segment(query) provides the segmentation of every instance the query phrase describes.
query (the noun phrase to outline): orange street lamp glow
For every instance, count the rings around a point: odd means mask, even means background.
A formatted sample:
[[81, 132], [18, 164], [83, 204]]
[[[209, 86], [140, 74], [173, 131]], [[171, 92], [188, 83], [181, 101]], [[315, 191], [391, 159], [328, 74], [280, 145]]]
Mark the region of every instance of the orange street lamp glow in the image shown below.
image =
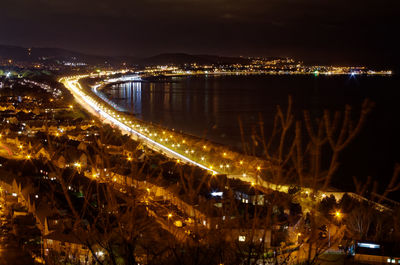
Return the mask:
[[336, 211], [335, 214], [335, 215], [337, 218], [341, 218], [342, 215], [340, 211]]

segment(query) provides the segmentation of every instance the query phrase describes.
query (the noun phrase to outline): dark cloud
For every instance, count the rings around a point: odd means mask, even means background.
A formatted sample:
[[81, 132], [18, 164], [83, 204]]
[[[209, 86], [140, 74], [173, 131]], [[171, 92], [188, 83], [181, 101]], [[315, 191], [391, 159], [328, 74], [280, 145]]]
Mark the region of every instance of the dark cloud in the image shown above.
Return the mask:
[[159, 0], [132, 1], [128, 0], [71, 0], [67, 1], [55, 0], [2, 0], [0, 23], [3, 25], [0, 43], [15, 44], [30, 46], [55, 46], [93, 53], [112, 54], [148, 55], [163, 52], [218, 53], [229, 55], [289, 55], [311, 60], [323, 57], [327, 60], [363, 60], [367, 57], [384, 63], [393, 59], [398, 47], [397, 36], [399, 5], [397, 0], [374, 1], [366, 0], [345, 1], [341, 0], [330, 1], [320, 0]]

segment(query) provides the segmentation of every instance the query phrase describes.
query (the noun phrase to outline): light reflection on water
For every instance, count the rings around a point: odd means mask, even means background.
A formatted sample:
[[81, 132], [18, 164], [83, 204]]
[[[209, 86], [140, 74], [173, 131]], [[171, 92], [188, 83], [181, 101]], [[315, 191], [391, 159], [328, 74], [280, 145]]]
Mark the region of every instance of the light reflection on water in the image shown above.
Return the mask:
[[[400, 146], [398, 137], [400, 130], [398, 125], [392, 121], [400, 114], [394, 94], [400, 85], [398, 78], [376, 77], [362, 77], [350, 78], [346, 76], [317, 77], [311, 76], [241, 76], [172, 78], [169, 82], [137, 82], [121, 84], [108, 91], [113, 100], [141, 119], [201, 137], [206, 137], [214, 141], [240, 148], [242, 144], [238, 122], [239, 116], [243, 122], [245, 135], [249, 136], [253, 130], [258, 130], [259, 114], [263, 117], [267, 131], [271, 129], [277, 104], [286, 107], [289, 93], [293, 96], [295, 116], [300, 119], [303, 109], [308, 109], [314, 117], [321, 114], [323, 109], [342, 110], [347, 103], [353, 105], [355, 109], [360, 109], [363, 99], [368, 97], [376, 102], [376, 107], [358, 140], [343, 155], [343, 160], [352, 160], [355, 152], [359, 155], [357, 161], [353, 161], [353, 168], [343, 175], [349, 176], [378, 175], [386, 174], [391, 175], [395, 160], [400, 160], [397, 150]], [[371, 152], [362, 152], [367, 145]], [[381, 142], [375, 145], [377, 137]]]

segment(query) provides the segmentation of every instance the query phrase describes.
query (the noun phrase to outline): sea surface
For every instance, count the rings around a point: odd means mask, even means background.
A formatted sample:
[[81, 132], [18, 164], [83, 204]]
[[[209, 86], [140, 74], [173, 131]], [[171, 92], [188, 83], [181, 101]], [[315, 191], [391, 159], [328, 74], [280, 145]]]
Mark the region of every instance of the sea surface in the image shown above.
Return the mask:
[[392, 175], [395, 162], [400, 162], [400, 92], [400, 80], [398, 76], [334, 76], [246, 75], [228, 76], [203, 76], [173, 77], [165, 81], [150, 81], [126, 83], [115, 85], [105, 91], [114, 102], [140, 119], [200, 137], [204, 137], [216, 142], [228, 145], [239, 150], [243, 147], [238, 119], [242, 120], [244, 135], [250, 137], [252, 130], [258, 126], [261, 116], [267, 131], [272, 128], [274, 116], [278, 105], [285, 109], [288, 104], [288, 95], [292, 96], [296, 118], [302, 118], [302, 110], [309, 110], [313, 117], [319, 117], [324, 110], [343, 110], [346, 103], [352, 106], [356, 115], [364, 99], [369, 98], [376, 104], [361, 133], [340, 156], [341, 165], [333, 184], [348, 191], [354, 188], [352, 177], [356, 176], [359, 180], [365, 180], [369, 175], [379, 182], [380, 187], [386, 184]]

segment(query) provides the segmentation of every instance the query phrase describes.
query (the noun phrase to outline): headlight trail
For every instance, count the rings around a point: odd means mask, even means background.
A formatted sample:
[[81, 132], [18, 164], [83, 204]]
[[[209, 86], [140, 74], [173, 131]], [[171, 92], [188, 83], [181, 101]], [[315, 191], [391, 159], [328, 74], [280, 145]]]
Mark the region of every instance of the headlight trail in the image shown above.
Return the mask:
[[[89, 106], [94, 110], [101, 116], [112, 123], [116, 125], [121, 129], [125, 131], [129, 132], [135, 135], [139, 139], [143, 139], [146, 145], [150, 148], [156, 151], [163, 151], [170, 155], [169, 156], [174, 158], [178, 158], [190, 164], [197, 166], [214, 174], [218, 174], [218, 172], [203, 165], [171, 149], [166, 146], [159, 143], [139, 132], [133, 129], [126, 124], [120, 121], [108, 113], [104, 111], [99, 107], [99, 103], [94, 99], [86, 94], [82, 91], [83, 89], [78, 81], [82, 78], [87, 77], [87, 75], [82, 76], [61, 78], [60, 82], [64, 84], [67, 89], [69, 89], [76, 98], [81, 100], [77, 100], [83, 107], [87, 108]], [[82, 104], [83, 102], [88, 105]]]

